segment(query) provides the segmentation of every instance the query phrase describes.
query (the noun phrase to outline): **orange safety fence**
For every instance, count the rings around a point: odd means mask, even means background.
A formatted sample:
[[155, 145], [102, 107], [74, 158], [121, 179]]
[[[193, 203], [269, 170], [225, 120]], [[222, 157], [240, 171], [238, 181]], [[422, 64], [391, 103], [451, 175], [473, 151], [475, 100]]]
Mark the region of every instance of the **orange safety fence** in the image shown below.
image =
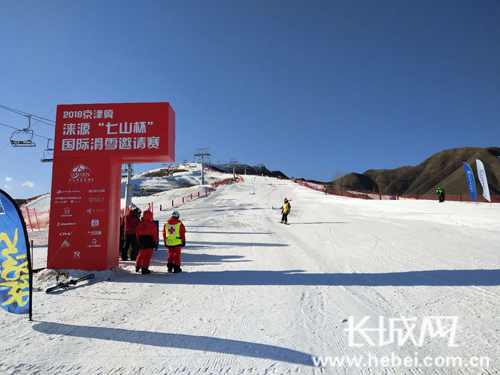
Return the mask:
[[234, 182], [232, 179], [228, 179], [212, 184], [212, 188], [214, 188], [218, 186], [229, 185], [229, 184], [238, 183], [244, 182], [244, 180], [240, 175], [236, 175], [236, 179]]
[[[21, 210], [28, 230], [34, 231], [49, 228], [50, 210], [44, 211], [24, 207]], [[206, 196], [213, 192], [217, 186], [227, 185], [234, 183], [232, 180], [228, 180], [212, 184], [212, 187], [202, 192], [187, 195], [183, 197], [176, 198], [171, 201], [171, 205], [168, 205], [169, 208], [178, 207], [202, 196]], [[151, 211], [154, 215], [154, 208], [155, 210], [154, 202], [149, 202], [151, 203], [137, 204], [133, 203], [143, 212], [147, 210]], [[129, 210], [127, 207], [120, 210], [121, 217], [127, 214]], [[237, 176], [236, 183], [245, 181], [241, 176]], [[161, 210], [167, 207], [160, 205], [159, 209]]]
[[[171, 205], [169, 203], [168, 208], [173, 208], [181, 206], [185, 204], [203, 196], [207, 196], [213, 192], [215, 188], [219, 186], [228, 185], [234, 183], [231, 178], [223, 181], [212, 184], [212, 187], [207, 189], [203, 192], [199, 192], [182, 197], [171, 200]], [[241, 176], [237, 175], [236, 183], [245, 181]], [[160, 211], [167, 208], [166, 206], [160, 204]]]
[[[200, 192], [192, 194], [191, 194], [171, 200], [171, 206], [169, 203], [168, 208], [173, 208], [181, 206], [198, 198], [203, 196], [207, 196], [215, 189], [209, 188], [211, 189], [208, 189], [204, 192]], [[160, 211], [167, 208], [167, 206], [160, 205]]]
[[[379, 200], [437, 200], [440, 198], [436, 195], [426, 195], [422, 194], [410, 195], [390, 195], [373, 192], [350, 189], [351, 190], [343, 191], [330, 190], [326, 189], [326, 195], [334, 195], [346, 197], [362, 199]], [[446, 200], [449, 201], [477, 202], [488, 203], [482, 196], [477, 196], [477, 201], [471, 200], [468, 194], [455, 194], [453, 195], [445, 195]], [[307, 182], [300, 180], [296, 180], [297, 184], [315, 190], [320, 191], [325, 193], [325, 185]], [[500, 203], [500, 196], [491, 196], [491, 203]]]
[[32, 209], [27, 207], [23, 207], [21, 211], [28, 230], [34, 231], [35, 230], [39, 230], [47, 228], [49, 227], [50, 210], [45, 211], [41, 211], [34, 208]]

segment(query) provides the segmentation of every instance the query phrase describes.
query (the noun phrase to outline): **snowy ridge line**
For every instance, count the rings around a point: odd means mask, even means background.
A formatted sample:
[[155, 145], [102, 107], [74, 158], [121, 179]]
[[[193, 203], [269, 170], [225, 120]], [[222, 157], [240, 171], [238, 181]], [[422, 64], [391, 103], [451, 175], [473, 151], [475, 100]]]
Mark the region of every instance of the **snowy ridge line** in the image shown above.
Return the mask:
[[[421, 194], [407, 195], [389, 195], [353, 189], [345, 191], [326, 190], [326, 194], [352, 198], [372, 200], [433, 200], [437, 201], [440, 198], [436, 195]], [[446, 195], [446, 201], [469, 202], [477, 202], [475, 201], [470, 199], [469, 195], [463, 194], [458, 194], [454, 195]], [[295, 181], [301, 186], [318, 191], [325, 192], [325, 185], [313, 183], [310, 183], [300, 180]], [[491, 195], [491, 203], [500, 203], [500, 196], [495, 196]], [[477, 203], [489, 203], [482, 196], [478, 196]]]

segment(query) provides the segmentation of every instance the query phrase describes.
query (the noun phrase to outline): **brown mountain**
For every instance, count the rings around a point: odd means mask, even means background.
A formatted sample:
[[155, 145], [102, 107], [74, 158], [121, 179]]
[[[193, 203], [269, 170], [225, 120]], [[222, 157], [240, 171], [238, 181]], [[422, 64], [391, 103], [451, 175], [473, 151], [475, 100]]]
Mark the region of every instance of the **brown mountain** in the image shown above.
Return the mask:
[[484, 163], [488, 180], [491, 195], [500, 195], [500, 148], [496, 147], [478, 148], [467, 147], [447, 150], [435, 154], [417, 166], [407, 166], [389, 170], [368, 170], [362, 174], [352, 173], [334, 181], [329, 184], [340, 186], [345, 189], [353, 189], [378, 192], [384, 194], [397, 195], [420, 194], [435, 194], [437, 187], [442, 187], [449, 194], [468, 194], [468, 187], [462, 162], [468, 163], [472, 168], [475, 174], [478, 194], [482, 194], [482, 188], [477, 178], [476, 159], [480, 159]]

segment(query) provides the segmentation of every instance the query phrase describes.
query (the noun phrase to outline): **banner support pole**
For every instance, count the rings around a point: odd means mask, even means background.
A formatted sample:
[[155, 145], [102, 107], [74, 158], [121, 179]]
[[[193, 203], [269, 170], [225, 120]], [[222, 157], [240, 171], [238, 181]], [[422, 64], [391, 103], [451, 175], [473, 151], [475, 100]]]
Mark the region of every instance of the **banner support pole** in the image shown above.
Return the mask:
[[32, 319], [32, 300], [33, 280], [33, 275], [32, 260], [31, 255], [32, 257], [32, 247], [33, 241], [31, 241], [27, 243], [27, 256], [29, 275], [29, 320], [31, 323]]

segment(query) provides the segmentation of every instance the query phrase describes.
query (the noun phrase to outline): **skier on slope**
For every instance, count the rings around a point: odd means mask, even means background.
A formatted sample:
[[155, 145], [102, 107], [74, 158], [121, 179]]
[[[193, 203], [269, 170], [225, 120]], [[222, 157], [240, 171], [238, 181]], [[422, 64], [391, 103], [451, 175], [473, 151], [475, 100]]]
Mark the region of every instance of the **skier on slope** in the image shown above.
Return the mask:
[[441, 203], [445, 201], [445, 193], [443, 188], [439, 187], [438, 188], [436, 192], [436, 194], [437, 194], [439, 198], [439, 202]]
[[168, 256], [167, 265], [169, 273], [177, 273], [182, 272], [181, 266], [181, 248], [186, 245], [186, 240], [185, 236], [186, 230], [184, 224], [179, 220], [180, 214], [176, 211], [174, 211], [171, 218], [166, 223], [163, 230], [163, 238], [168, 251]]
[[130, 245], [132, 247], [131, 252], [131, 260], [136, 260], [139, 250], [136, 238], [136, 234], [137, 226], [140, 224], [139, 215], [140, 210], [132, 203], [129, 207], [129, 212], [125, 218], [124, 222], [125, 238], [125, 244], [122, 250], [121, 256], [122, 260], [128, 260], [128, 251]]
[[154, 249], [158, 241], [158, 231], [156, 225], [153, 221], [153, 213], [148, 210], [143, 213], [143, 220], [137, 227], [136, 235], [139, 245], [140, 250], [136, 262], [136, 272], [141, 271], [143, 275], [146, 274], [150, 274], [149, 267], [150, 261], [152, 257]]
[[287, 219], [287, 217], [289, 213], [291, 210], [291, 206], [286, 197], [284, 199], [284, 203], [281, 208], [282, 208], [282, 212], [281, 210], [282, 216], [281, 223], [288, 224]]

